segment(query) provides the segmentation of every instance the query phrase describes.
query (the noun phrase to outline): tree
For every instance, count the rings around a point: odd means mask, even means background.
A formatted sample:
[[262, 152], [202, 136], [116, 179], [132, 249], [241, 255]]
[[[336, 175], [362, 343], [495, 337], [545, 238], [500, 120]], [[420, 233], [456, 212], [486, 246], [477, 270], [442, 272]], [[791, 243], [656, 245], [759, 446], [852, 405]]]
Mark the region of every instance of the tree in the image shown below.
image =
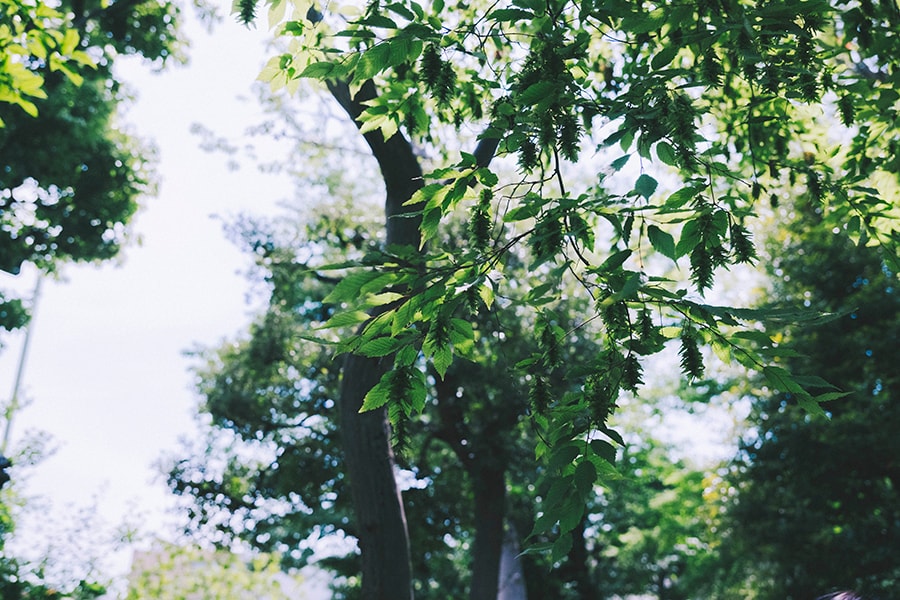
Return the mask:
[[[302, 332], [326, 321], [335, 308], [327, 299], [339, 281], [314, 275], [314, 264], [352, 257], [374, 244], [363, 213], [330, 200], [297, 234], [277, 236], [255, 224], [243, 224], [242, 241], [264, 269], [271, 293], [266, 311], [252, 327], [246, 340], [228, 344], [208, 355], [198, 373], [198, 389], [204, 398], [203, 411], [226, 436], [213, 436], [187, 458], [178, 461], [169, 478], [174, 491], [190, 497], [194, 531], [206, 532], [219, 541], [239, 537], [264, 550], [283, 551], [291, 565], [309, 558], [299, 550], [310, 530], [323, 537], [337, 534], [356, 537], [359, 531], [351, 524], [348, 485], [340, 467], [339, 437], [344, 434], [335, 411], [339, 380], [331, 355], [303, 337]], [[475, 323], [497, 347], [482, 341], [465, 365], [451, 366], [442, 380], [433, 374], [423, 382], [429, 388], [426, 415], [395, 433], [404, 450], [401, 462], [422, 483], [404, 492], [405, 508], [417, 515], [410, 533], [421, 553], [413, 563], [418, 596], [458, 594], [468, 587], [472, 598], [496, 598], [505, 524], [515, 522], [522, 531], [534, 520], [533, 494], [528, 485], [537, 478], [531, 456], [537, 439], [523, 431], [521, 417], [527, 404], [527, 384], [511, 366], [536, 348], [531, 336], [534, 315], [496, 308], [484, 312]], [[576, 343], [569, 344], [560, 358], [575, 364], [597, 351], [584, 336]], [[463, 227], [441, 241], [448, 248], [467, 234]], [[346, 560], [322, 562], [346, 576]], [[559, 390], [568, 383], [557, 377], [552, 389]], [[446, 539], [452, 539], [459, 552], [447, 548]], [[358, 191], [342, 191], [358, 201]], [[462, 550], [471, 545], [471, 557]], [[455, 327], [472, 327], [458, 321]], [[507, 489], [518, 490], [508, 498]]]
[[217, 600], [222, 598], [256, 600], [293, 600], [307, 597], [302, 592], [302, 583], [298, 577], [290, 577], [280, 571], [278, 557], [274, 556], [260, 555], [247, 559], [224, 550], [205, 550], [201, 548], [181, 546], [174, 544], [157, 544], [153, 549], [137, 554], [132, 566], [126, 600], [189, 598], [197, 600]]
[[[338, 282], [316, 276], [309, 255], [326, 262], [361, 251], [372, 243], [364, 214], [355, 214], [351, 202], [359, 202], [359, 192], [338, 176], [333, 187], [352, 197], [352, 201], [329, 200], [298, 233], [273, 233], [273, 225], [245, 220], [235, 230], [261, 270], [269, 297], [265, 308], [245, 336], [200, 354], [197, 379], [208, 436], [175, 461], [168, 478], [173, 491], [187, 499], [191, 534], [227, 547], [237, 539], [263, 552], [280, 552], [288, 569], [309, 564], [316, 542], [329, 538], [342, 541], [356, 536], [346, 477], [340, 466], [340, 428], [336, 412], [338, 377], [333, 357], [303, 336], [327, 319], [334, 308], [325, 299]], [[535, 350], [532, 316], [495, 307], [474, 321], [485, 337], [466, 362], [452, 364], [443, 378], [427, 377], [428, 399], [421, 418], [404, 422], [400, 464], [417, 482], [402, 493], [412, 546], [417, 549], [412, 562], [413, 585], [417, 598], [496, 597], [504, 525], [525, 533], [533, 524], [537, 495], [547, 493], [532, 457], [539, 438], [523, 422], [527, 384], [510, 366]], [[551, 576], [547, 559], [533, 554], [521, 557], [528, 597], [592, 598], [653, 591], [669, 599], [689, 588], [697, 568], [710, 552], [702, 503], [703, 475], [679, 462], [670, 463], [663, 450], [643, 442], [620, 463], [621, 477], [589, 504], [593, 517], [584, 521], [582, 535]], [[354, 554], [322, 557], [316, 563], [333, 571], [340, 583], [337, 595], [352, 597], [358, 581]], [[588, 330], [583, 330], [561, 350], [560, 362], [574, 364], [597, 353]], [[583, 308], [573, 299], [573, 307], [556, 309], [556, 315], [579, 314]], [[558, 391], [570, 384], [558, 376], [550, 387]], [[303, 185], [306, 212], [312, 204], [308, 185]], [[451, 248], [458, 236], [441, 239], [441, 247]], [[506, 266], [523, 284], [528, 274]]]
[[[572, 271], [597, 304], [584, 322], [602, 322], [605, 350], [587, 373], [569, 373], [582, 393], [551, 397], [545, 385], [565, 329], [542, 340], [542, 350], [519, 364], [530, 379], [534, 404], [530, 417], [549, 439], [540, 456], [551, 464], [557, 492], [545, 498], [536, 533], [559, 532], [551, 555], [564, 556], [608, 453], [601, 440], [622, 441], [608, 425], [619, 391], [641, 383], [640, 357], [658, 351], [668, 342], [678, 343], [685, 376], [698, 379], [703, 368], [700, 344], [707, 343], [747, 367], [756, 370], [814, 414], [831, 393], [807, 388], [776, 362], [782, 349], [770, 335], [802, 313], [709, 306], [696, 298], [712, 285], [715, 269], [756, 258], [747, 226], [764, 195], [775, 201], [799, 179], [822, 208], [825, 222], [887, 246], [891, 261], [897, 261], [892, 191], [897, 153], [889, 148], [897, 124], [890, 109], [896, 100], [898, 10], [893, 2], [739, 2], [735, 0], [660, 3], [529, 1], [488, 5], [402, 2], [357, 7], [302, 5], [287, 13], [287, 2], [268, 2], [270, 21], [291, 48], [272, 60], [263, 75], [278, 85], [295, 86], [298, 78], [320, 79], [356, 124], [380, 166], [386, 186], [386, 246], [362, 259], [357, 277], [346, 276], [334, 300], [345, 304], [328, 325], [361, 324], [337, 346], [347, 354], [340, 407], [346, 462], [361, 534], [364, 598], [407, 597], [409, 570], [404, 515], [394, 482], [385, 406], [391, 406], [396, 427], [423, 406], [419, 350], [440, 378], [481, 333], [452, 340], [447, 324], [468, 317], [469, 298], [484, 290], [503, 296], [511, 283], [495, 266], [515, 245], [530, 247], [533, 267], [546, 266], [545, 285], [536, 286], [520, 302], [538, 308], [557, 300], [562, 276]], [[426, 244], [438, 238], [443, 218], [459, 206], [468, 206], [472, 223], [489, 223], [495, 218], [518, 225], [446, 252]], [[620, 191], [604, 176], [592, 187], [573, 189], [564, 164], [578, 162], [596, 144], [608, 149], [606, 171], [622, 170], [632, 181]], [[649, 249], [690, 266], [692, 289], [662, 278]], [[839, 114], [849, 144], [818, 145], [820, 128], [835, 125], [829, 114]], [[503, 179], [487, 168], [495, 156], [517, 160], [517, 175]], [[438, 166], [425, 176], [412, 144], [426, 145]], [[481, 130], [477, 148], [459, 153], [464, 130]], [[240, 1], [240, 18], [252, 21], [257, 1]], [[739, 323], [775, 318], [764, 332]], [[678, 181], [664, 196], [663, 174]], [[608, 226], [616, 235], [594, 235]]]
[[[121, 0], [113, 3], [70, 1], [50, 9], [42, 3], [3, 2], [4, 24], [0, 26], [0, 99], [15, 103], [0, 103], [0, 156], [4, 165], [0, 177], [0, 270], [17, 275], [25, 262], [35, 265], [40, 272], [52, 272], [63, 262], [109, 259], [119, 251], [141, 196], [152, 192], [151, 150], [116, 124], [116, 109], [127, 96], [113, 74], [113, 64], [117, 56], [138, 55], [159, 64], [178, 54], [177, 5], [159, 0]], [[9, 330], [26, 324], [27, 308], [20, 299], [0, 293], [0, 329]], [[72, 60], [65, 63], [61, 57], [70, 56]]]
[[[766, 572], [766, 598], [809, 598], [838, 587], [853, 588], [873, 597], [894, 592], [900, 578], [896, 557], [900, 547], [900, 512], [897, 428], [900, 424], [897, 338], [900, 316], [896, 273], [871, 249], [852, 244], [845, 231], [824, 229], [817, 207], [800, 199], [782, 240], [774, 241], [773, 275], [776, 298], [797, 302], [810, 302], [819, 310], [842, 314], [841, 318], [814, 328], [790, 328], [785, 334], [799, 353], [787, 363], [801, 372], [828, 373], [829, 382], [853, 393], [827, 404], [828, 416], [798, 414], [789, 394], [762, 389], [754, 401], [754, 427], [741, 446], [732, 480], [739, 491], [728, 507], [728, 518], [737, 552], [750, 558]], [[829, 389], [821, 380], [814, 384]]]

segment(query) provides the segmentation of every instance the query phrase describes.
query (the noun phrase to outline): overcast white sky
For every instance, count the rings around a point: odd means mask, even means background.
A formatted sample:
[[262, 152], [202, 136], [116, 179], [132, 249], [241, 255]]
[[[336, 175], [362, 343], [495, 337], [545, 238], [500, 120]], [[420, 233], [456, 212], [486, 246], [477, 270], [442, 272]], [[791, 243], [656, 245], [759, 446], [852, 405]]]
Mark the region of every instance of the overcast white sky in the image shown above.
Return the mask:
[[[160, 195], [146, 200], [135, 224], [143, 244], [127, 247], [120, 264], [68, 266], [63, 269], [65, 282], [46, 281], [38, 306], [22, 392], [32, 402], [13, 422], [13, 444], [34, 429], [49, 433], [59, 451], [29, 472], [22, 491], [48, 500], [59, 521], [66, 522], [73, 506], [88, 506], [96, 496], [103, 519], [113, 525], [129, 514], [151, 530], [164, 523], [162, 508], [171, 503], [153, 465], [165, 450], [175, 449], [178, 436], [192, 430], [193, 395], [184, 351], [198, 343], [208, 345], [241, 329], [251, 312], [245, 300], [248, 285], [239, 272], [249, 262], [226, 240], [215, 214], [226, 217], [243, 211], [269, 215], [290, 192], [287, 181], [259, 173], [250, 166], [229, 172], [222, 155], [210, 155], [199, 149], [199, 139], [189, 133], [191, 123], [200, 123], [223, 135], [238, 136], [259, 118], [258, 105], [247, 96], [266, 56], [263, 31], [249, 31], [228, 17], [209, 36], [188, 8], [186, 31], [192, 42], [190, 65], [156, 73], [132, 63], [120, 71], [139, 97], [124, 119], [142, 136], [154, 140], [159, 149]], [[0, 398], [6, 399], [11, 392], [23, 336], [13, 336], [0, 354]], [[18, 278], [0, 274], [0, 287], [31, 290], [35, 274], [25, 270]], [[27, 523], [18, 536], [20, 542], [30, 547], [35, 539]]]

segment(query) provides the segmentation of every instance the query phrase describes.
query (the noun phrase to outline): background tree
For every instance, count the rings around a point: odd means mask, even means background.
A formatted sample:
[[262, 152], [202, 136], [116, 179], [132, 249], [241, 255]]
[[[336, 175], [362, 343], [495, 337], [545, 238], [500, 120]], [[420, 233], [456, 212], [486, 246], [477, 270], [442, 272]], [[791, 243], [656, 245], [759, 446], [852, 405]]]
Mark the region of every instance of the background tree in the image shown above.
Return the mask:
[[[358, 416], [358, 408], [399, 407], [395, 424], [424, 404], [413, 353], [396, 354], [392, 371], [375, 347], [419, 348], [441, 377], [448, 357], [464, 351], [471, 341], [439, 336], [474, 289], [504, 289], [510, 281], [493, 271], [499, 257], [521, 242], [533, 249], [533, 267], [549, 264], [545, 288], [538, 287], [522, 301], [535, 307], [554, 302], [562, 275], [573, 270], [597, 304], [590, 317], [603, 324], [606, 346], [576, 396], [546, 396], [547, 356], [559, 340], [544, 339], [543, 353], [520, 365], [531, 377], [537, 426], [548, 433], [557, 486], [586, 492], [578, 503], [563, 494], [547, 494], [538, 530], [563, 533], [552, 555], [566, 555], [572, 540], [565, 539], [582, 519], [585, 500], [604, 457], [587, 442], [599, 435], [617, 439], [607, 424], [619, 391], [640, 382], [640, 358], [676, 339], [687, 378], [700, 378], [703, 367], [699, 345], [709, 342], [745, 366], [762, 371], [771, 386], [786, 390], [806, 409], [818, 413], [818, 399], [774, 360], [781, 349], [765, 334], [731, 335], [730, 327], [771, 313], [710, 307], [691, 298], [686, 287], [663, 280], [645, 256], [649, 247], [690, 265], [693, 287], [700, 294], [711, 286], [716, 268], [755, 259], [745, 220], [753, 214], [763, 191], [776, 195], [799, 178], [822, 205], [825, 220], [886, 243], [895, 240], [891, 199], [883, 180], [894, 172], [881, 133], [897, 126], [874, 107], [893, 104], [893, 78], [900, 53], [893, 33], [900, 18], [893, 2], [846, 6], [820, 1], [787, 4], [774, 2], [618, 3], [521, 2], [489, 5], [404, 2], [341, 7], [305, 5], [288, 14], [284, 2], [270, 2], [269, 18], [292, 48], [274, 59], [264, 74], [278, 84], [305, 77], [321, 80], [359, 128], [382, 169], [387, 188], [387, 252], [372, 254], [361, 272], [384, 274], [380, 296], [344, 289], [346, 309], [333, 317], [335, 325], [356, 317], [362, 328], [338, 346], [349, 353], [341, 404], [346, 458], [361, 523], [365, 598], [405, 589], [405, 560], [382, 561], [402, 554], [406, 533], [391, 476], [391, 453], [380, 414]], [[622, 151], [610, 166], [620, 170], [635, 153], [640, 171], [624, 194], [601, 184], [587, 189], [567, 185], [563, 163], [579, 161], [593, 134]], [[438, 238], [442, 218], [461, 205], [470, 207], [472, 220], [496, 217], [525, 224], [525, 232], [484, 239], [450, 253], [421, 245]], [[813, 135], [836, 104], [855, 143], [836, 149], [816, 145]], [[658, 175], [650, 163], [672, 166], [681, 188], [667, 198], [657, 195]], [[410, 141], [434, 148], [440, 168], [424, 178]], [[485, 168], [495, 153], [518, 160], [517, 175], [503, 180]], [[458, 156], [457, 132], [465, 127], [482, 131], [480, 147]], [[257, 2], [246, 0], [239, 4], [241, 18], [251, 21]], [[605, 222], [619, 235], [593, 236]], [[399, 244], [421, 249], [422, 257], [399, 250]]]
[[[174, 492], [186, 496], [193, 519], [189, 531], [225, 546], [239, 539], [262, 551], [282, 553], [287, 568], [305, 565], [312, 557], [315, 540], [356, 538], [346, 474], [341, 470], [340, 425], [337, 413], [338, 381], [335, 356], [308, 339], [308, 334], [330, 318], [336, 305], [329, 301], [342, 280], [315, 266], [357, 258], [377, 247], [377, 223], [358, 209], [370, 178], [347, 178], [345, 170], [319, 163], [312, 155], [311, 180], [301, 179], [303, 207], [295, 218], [298, 224], [278, 227], [248, 219], [231, 230], [256, 263], [255, 285], [264, 291], [266, 307], [245, 336], [202, 354], [196, 380], [202, 400], [201, 415], [211, 425], [208, 438], [191, 447], [168, 474]], [[418, 550], [412, 561], [413, 585], [418, 598], [456, 596], [497, 598], [500, 556], [511, 534], [513, 556], [536, 518], [536, 498], [549, 492], [533, 459], [534, 448], [544, 443], [523, 420], [529, 408], [528, 382], [513, 366], [537, 351], [536, 339], [566, 328], [571, 330], [553, 360], [570, 365], [587, 362], [599, 352], [589, 328], [575, 328], [570, 320], [585, 311], [575, 287], [572, 298], [556, 307], [553, 322], [543, 321], [510, 298], [497, 298], [469, 322], [480, 333], [466, 360], [449, 366], [442, 379], [434, 371], [424, 380], [429, 394], [421, 419], [404, 420], [394, 439], [403, 448], [398, 461], [417, 482], [402, 492], [411, 541]], [[529, 597], [600, 598], [622, 591], [651, 591], [666, 577], [613, 575], [617, 571], [646, 571], [648, 559], [673, 564], [673, 555], [685, 556], [688, 525], [675, 525], [682, 495], [663, 500], [676, 487], [674, 474], [659, 457], [654, 462], [630, 460], [627, 472], [642, 470], [641, 480], [667, 482], [633, 495], [630, 508], [659, 495], [652, 517], [635, 519], [622, 507], [606, 510], [556, 563], [563, 565], [550, 576], [548, 558], [530, 554], [522, 558]], [[359, 583], [354, 555], [345, 549], [316, 563], [336, 573], [341, 597], [355, 597]], [[662, 539], [620, 559], [604, 554], [619, 533], [641, 527], [646, 540], [667, 532]], [[510, 252], [503, 267], [524, 285], [544, 272], [527, 273], [525, 261]], [[451, 250], [475, 230], [454, 225], [441, 238], [440, 247]], [[548, 390], [560, 395], [578, 388], [557, 369], [547, 381]], [[607, 506], [617, 492], [596, 503]]]
[[181, 546], [174, 544], [160, 544], [136, 556], [130, 576], [126, 600], [189, 598], [200, 600], [218, 600], [224, 598], [236, 600], [301, 600], [308, 597], [303, 593], [302, 580], [298, 577], [290, 577], [280, 570], [278, 556], [258, 555], [249, 560], [224, 550], [205, 550], [199, 547]]
[[[109, 259], [119, 251], [141, 196], [153, 191], [152, 151], [116, 123], [117, 106], [128, 97], [113, 74], [114, 61], [118, 56], [138, 55], [159, 65], [180, 53], [177, 25], [178, 6], [174, 3], [157, 0], [122, 0], [110, 3], [73, 1], [53, 7], [15, 2], [3, 2], [9, 38], [0, 33], [0, 44], [6, 47], [0, 67], [0, 95], [13, 94], [16, 104], [0, 103], [0, 163], [0, 270], [17, 275], [23, 263], [33, 263], [40, 272], [51, 272], [64, 262]], [[21, 327], [27, 319], [27, 309], [18, 298], [0, 292], [0, 329]], [[11, 84], [3, 78], [10, 71], [31, 82], [32, 98], [26, 101], [2, 86]], [[60, 53], [83, 65], [76, 69], [60, 59]]]
[[[786, 364], [800, 372], [827, 373], [829, 382], [853, 394], [827, 404], [828, 417], [799, 413], [788, 395], [763, 388], [754, 401], [753, 428], [742, 444], [732, 482], [739, 491], [727, 511], [738, 561], [762, 583], [766, 598], [808, 598], [836, 588], [852, 588], [874, 597], [892, 593], [900, 580], [896, 557], [900, 548], [897, 429], [900, 424], [897, 336], [900, 318], [896, 273], [874, 250], [853, 244], [845, 231], [825, 227], [817, 206], [800, 199], [795, 206], [782, 209], [790, 223], [785, 232], [772, 241], [772, 273], [776, 299], [792, 302], [806, 302], [817, 310], [843, 314], [840, 319], [815, 327], [791, 327], [784, 334], [799, 353]], [[822, 381], [816, 379], [813, 383], [828, 389]]]

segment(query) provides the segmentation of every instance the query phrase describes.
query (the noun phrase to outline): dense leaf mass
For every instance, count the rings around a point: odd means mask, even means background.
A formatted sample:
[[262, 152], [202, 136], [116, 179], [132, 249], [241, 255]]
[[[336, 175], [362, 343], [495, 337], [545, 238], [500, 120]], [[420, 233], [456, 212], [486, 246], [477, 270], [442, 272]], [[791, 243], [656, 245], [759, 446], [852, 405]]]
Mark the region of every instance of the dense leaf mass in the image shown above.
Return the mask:
[[[123, 0], [107, 6], [96, 3], [63, 3], [34, 23], [42, 23], [46, 29], [7, 38], [0, 32], [0, 44], [22, 60], [9, 59], [4, 50], [0, 64], [0, 103], [0, 158], [0, 270], [16, 275], [27, 262], [48, 273], [64, 262], [108, 259], [116, 255], [124, 241], [141, 196], [153, 191], [152, 150], [124, 131], [116, 121], [117, 106], [127, 97], [111, 72], [115, 56], [137, 55], [160, 64], [179, 53], [176, 6], [170, 2]], [[15, 300], [0, 293], [0, 331], [23, 325]], [[6, 86], [22, 71], [35, 85], [25, 105]], [[3, 2], [1, 6], [13, 25], [22, 23], [20, 11], [33, 10], [24, 4]], [[61, 52], [72, 59], [65, 63], [57, 55]], [[42, 4], [35, 10], [43, 15]]]
[[[808, 200], [824, 227], [845, 231], [856, 245], [879, 247], [893, 273], [898, 272], [897, 187], [897, 114], [900, 77], [900, 15], [895, 2], [701, 0], [690, 2], [523, 0], [496, 3], [414, 2], [330, 3], [321, 20], [307, 20], [303, 3], [292, 13], [278, 0], [271, 2], [270, 21], [291, 50], [271, 60], [262, 77], [293, 90], [302, 78], [322, 81], [358, 127], [380, 165], [387, 185], [388, 232], [407, 226], [402, 244], [372, 253], [356, 266], [370, 278], [332, 298], [340, 307], [324, 327], [361, 326], [337, 340], [336, 349], [394, 363], [361, 404], [365, 408], [386, 407], [397, 430], [426, 405], [427, 386], [411, 385], [413, 368], [442, 377], [480, 339], [477, 327], [448, 335], [453, 319], [470, 321], [495, 298], [507, 299], [507, 309], [537, 310], [536, 352], [515, 365], [527, 378], [532, 405], [526, 416], [545, 438], [537, 457], [552, 464], [550, 481], [584, 490], [610, 466], [589, 444], [596, 439], [623, 442], [611, 426], [620, 392], [637, 389], [642, 381], [641, 359], [677, 344], [683, 373], [691, 380], [703, 377], [706, 347], [752, 371], [815, 416], [837, 393], [785, 368], [792, 351], [779, 341], [784, 324], [812, 318], [810, 311], [768, 307], [756, 310], [714, 306], [701, 299], [714, 288], [718, 270], [758, 259], [750, 234], [755, 220], [794, 196]], [[544, 496], [534, 535], [560, 535], [550, 551], [555, 559], [565, 554], [584, 510], [585, 494]], [[588, 366], [561, 363], [560, 346], [586, 323], [596, 327], [595, 339], [601, 347]], [[473, 235], [451, 249], [438, 243], [451, 213], [469, 211]], [[587, 300], [582, 317], [572, 324], [552, 313], [573, 279]], [[504, 257], [517, 252], [540, 279], [522, 295]], [[560, 367], [577, 391], [557, 395], [550, 384]], [[406, 187], [397, 186], [401, 162], [413, 163]], [[474, 131], [480, 143], [472, 153], [456, 150]], [[431, 172], [420, 176], [418, 146], [425, 148]], [[690, 282], [671, 278], [671, 261], [688, 271]], [[494, 215], [497, 226], [485, 240], [485, 216]], [[590, 182], [576, 176], [579, 169], [591, 171]]]
[[[833, 587], [851, 587], [875, 597], [891, 597], [900, 581], [896, 558], [900, 549], [900, 498], [898, 494], [900, 443], [896, 434], [900, 421], [897, 337], [900, 333], [900, 301], [895, 274], [875, 251], [850, 244], [845, 236], [817, 226], [821, 220], [812, 208], [799, 209], [783, 246], [777, 248], [776, 293], [781, 297], [813, 303], [817, 309], [845, 312], [841, 319], [812, 328], [793, 328], [787, 333], [799, 354], [788, 363], [800, 373], [826, 373], [830, 382], [853, 394], [827, 403], [829, 418], [801, 414], [788, 393], [772, 394], [755, 399], [755, 433], [743, 442], [734, 480], [739, 492], [729, 515], [738, 554], [744, 553], [767, 566], [766, 598], [806, 598]], [[813, 384], [825, 390], [834, 389], [818, 378]]]

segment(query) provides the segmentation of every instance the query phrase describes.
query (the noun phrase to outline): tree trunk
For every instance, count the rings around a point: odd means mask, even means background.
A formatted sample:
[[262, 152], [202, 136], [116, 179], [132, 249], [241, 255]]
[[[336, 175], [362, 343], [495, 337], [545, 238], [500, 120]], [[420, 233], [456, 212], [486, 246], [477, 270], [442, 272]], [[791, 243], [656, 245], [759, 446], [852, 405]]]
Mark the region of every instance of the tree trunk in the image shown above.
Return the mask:
[[585, 515], [571, 533], [573, 537], [573, 545], [568, 555], [570, 573], [567, 575], [575, 584], [578, 600], [600, 600], [600, 594], [591, 581], [585, 535], [587, 520]]
[[362, 561], [362, 599], [367, 600], [412, 599], [411, 572], [408, 534], [402, 501], [394, 476], [394, 459], [390, 443], [390, 426], [384, 409], [359, 413], [364, 396], [377, 382], [386, 369], [387, 362], [349, 354], [345, 359], [341, 389], [341, 416], [340, 431], [346, 468], [349, 477]]
[[508, 522], [506, 526], [500, 564], [499, 586], [497, 600], [527, 600], [527, 592], [522, 563], [520, 556], [520, 549], [519, 538], [517, 529], [512, 522]]
[[[364, 413], [359, 412], [365, 396], [390, 366], [390, 358], [372, 359], [348, 354], [343, 368], [340, 403], [341, 437], [357, 523], [362, 563], [362, 585], [361, 596], [363, 600], [407, 600], [413, 597], [408, 531], [402, 501], [394, 475], [394, 458], [390, 441], [390, 427], [385, 408]], [[418, 207], [403, 206], [423, 184], [421, 169], [408, 141], [399, 133], [385, 141], [379, 130], [364, 136], [378, 163], [386, 186], [386, 243], [419, 247], [419, 218], [395, 218]], [[375, 86], [368, 81], [355, 97], [351, 97], [349, 88], [344, 82], [333, 82], [328, 85], [331, 93], [355, 123], [364, 108], [364, 102], [375, 97]]]
[[[500, 565], [504, 539], [504, 528], [506, 500], [505, 468], [501, 466], [486, 465], [475, 463], [469, 471], [474, 492], [474, 514], [475, 536], [472, 555], [472, 575], [470, 593], [470, 600], [497, 600], [498, 596]], [[492, 462], [490, 458], [482, 458], [486, 462]]]

